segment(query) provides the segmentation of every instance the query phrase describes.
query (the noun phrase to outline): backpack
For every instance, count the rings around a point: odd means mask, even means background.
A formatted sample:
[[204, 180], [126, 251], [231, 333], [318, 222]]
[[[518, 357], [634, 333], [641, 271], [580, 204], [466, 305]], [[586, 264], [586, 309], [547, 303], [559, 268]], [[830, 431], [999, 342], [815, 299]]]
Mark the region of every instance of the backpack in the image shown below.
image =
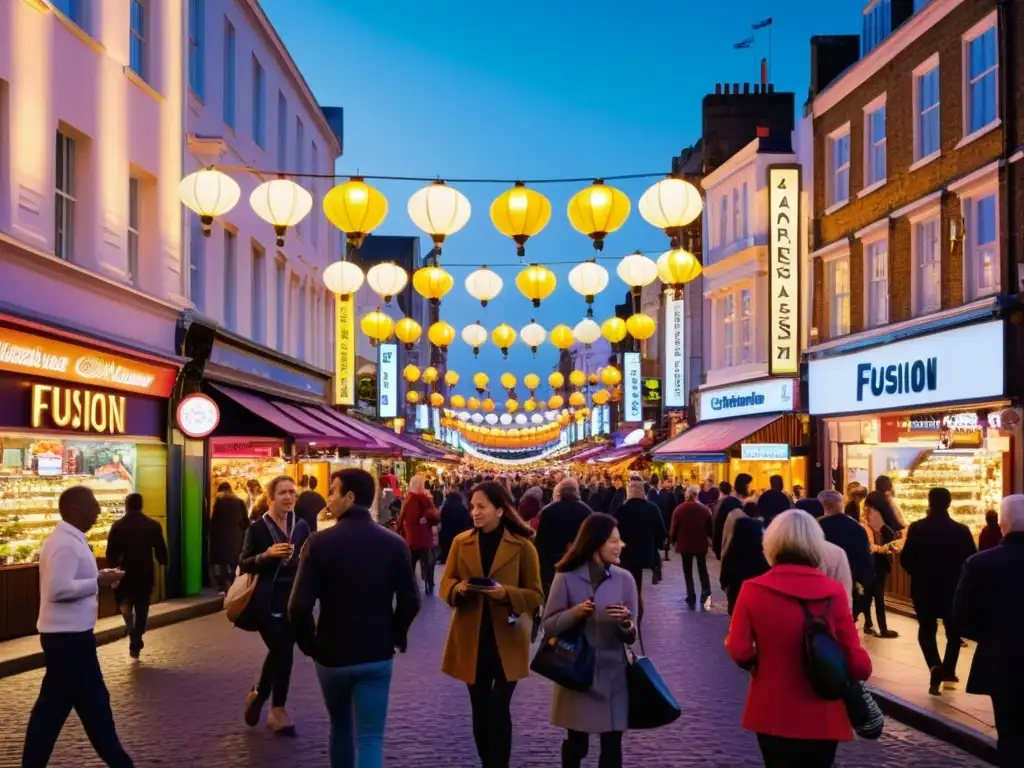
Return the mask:
[[[802, 630], [802, 651], [804, 671], [807, 679], [816, 695], [827, 701], [842, 700], [845, 696], [850, 684], [846, 661], [842, 651], [824, 615], [817, 616], [810, 611], [810, 603], [819, 601], [807, 601], [796, 597], [804, 614], [804, 624]], [[825, 598], [826, 612], [830, 600]]]

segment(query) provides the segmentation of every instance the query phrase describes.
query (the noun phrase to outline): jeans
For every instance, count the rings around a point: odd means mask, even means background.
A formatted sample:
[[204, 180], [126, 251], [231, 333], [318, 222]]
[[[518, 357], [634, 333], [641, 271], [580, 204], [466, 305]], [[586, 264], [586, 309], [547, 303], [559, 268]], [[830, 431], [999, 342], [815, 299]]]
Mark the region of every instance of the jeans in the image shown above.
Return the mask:
[[381, 768], [383, 761], [383, 745], [393, 664], [390, 660], [338, 667], [326, 667], [316, 663], [315, 668], [331, 721], [329, 746], [331, 768]]
[[[589, 751], [589, 734], [577, 731], [569, 730], [566, 738], [562, 743], [562, 768], [580, 768]], [[600, 753], [598, 768], [622, 768], [622, 731], [600, 733]]]
[[682, 564], [687, 593], [687, 601], [692, 602], [696, 600], [693, 577], [693, 564], [695, 559], [701, 587], [701, 601], [711, 596], [710, 580], [707, 568], [706, 554], [682, 554]]
[[286, 618], [270, 616], [259, 630], [260, 636], [268, 650], [256, 688], [260, 700], [264, 701], [270, 698], [272, 707], [284, 707], [287, 701], [294, 654], [294, 637], [292, 629]]
[[130, 649], [134, 652], [140, 652], [144, 646], [142, 638], [146, 630], [150, 607], [151, 597], [149, 593], [122, 597], [118, 605], [130, 639]]
[[417, 563], [419, 564], [421, 577], [424, 583], [425, 588], [428, 593], [432, 593], [434, 586], [434, 553], [432, 549], [413, 549], [411, 553], [413, 568], [415, 569]]
[[942, 619], [946, 637], [946, 646], [944, 656], [940, 657], [937, 644], [938, 621], [937, 617], [924, 617], [919, 615], [918, 642], [930, 670], [937, 666], [942, 666], [943, 680], [952, 680], [956, 675], [956, 669], [961, 649], [961, 639], [945, 618]]
[[72, 709], [76, 711], [94, 750], [107, 765], [116, 768], [130, 767], [134, 764], [118, 740], [110, 704], [110, 697], [104, 682], [96, 650], [94, 632], [89, 631], [77, 633], [46, 633], [39, 635], [45, 661], [45, 673], [38, 698], [31, 712], [26, 734], [22, 760], [22, 768], [46, 768], [63, 726]]
[[829, 768], [833, 765], [838, 745], [838, 741], [801, 739], [797, 739], [774, 736], [758, 733], [757, 737], [764, 761], [765, 768]]
[[509, 768], [512, 740], [512, 724], [510, 712], [511, 699], [517, 682], [507, 682], [500, 667], [489, 673], [478, 667], [476, 683], [468, 685], [472, 712], [472, 722], [474, 738], [482, 768]]

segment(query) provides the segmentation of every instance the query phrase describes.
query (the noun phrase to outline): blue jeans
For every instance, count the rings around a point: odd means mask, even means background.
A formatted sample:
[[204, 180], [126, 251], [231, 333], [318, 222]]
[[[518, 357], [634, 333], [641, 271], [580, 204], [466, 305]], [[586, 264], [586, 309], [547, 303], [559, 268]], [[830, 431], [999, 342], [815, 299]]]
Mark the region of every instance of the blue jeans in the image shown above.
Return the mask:
[[388, 660], [340, 667], [326, 667], [316, 663], [316, 671], [331, 721], [329, 750], [331, 768], [381, 768], [383, 763], [383, 746], [393, 662]]

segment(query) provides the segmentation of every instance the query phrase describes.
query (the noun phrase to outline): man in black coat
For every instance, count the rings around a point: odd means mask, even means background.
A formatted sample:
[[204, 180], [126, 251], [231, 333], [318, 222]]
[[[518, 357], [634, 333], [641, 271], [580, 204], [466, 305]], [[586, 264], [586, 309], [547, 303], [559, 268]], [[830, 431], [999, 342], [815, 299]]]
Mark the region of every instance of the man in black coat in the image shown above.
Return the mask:
[[819, 521], [827, 541], [843, 549], [847, 556], [854, 587], [854, 606], [863, 606], [863, 598], [874, 577], [874, 565], [866, 532], [859, 523], [844, 513], [844, 499], [839, 492], [830, 490], [819, 493], [817, 498], [823, 509], [823, 516]]
[[307, 486], [300, 494], [296, 502], [295, 511], [296, 518], [305, 521], [310, 533], [317, 532], [317, 519], [320, 512], [326, 505], [326, 501], [316, 490], [318, 484], [317, 477], [309, 476]]
[[[956, 668], [961, 647], [960, 635], [952, 619], [953, 598], [964, 563], [977, 551], [972, 534], [966, 526], [949, 518], [951, 495], [947, 488], [935, 487], [929, 491], [927, 516], [909, 527], [900, 558], [901, 565], [911, 576], [911, 595], [919, 624], [918, 641], [930, 671], [929, 694], [940, 695], [940, 686], [951, 688], [957, 683]], [[936, 638], [939, 618], [943, 621], [947, 641], [944, 657], [939, 655]]]
[[1004, 537], [1000, 545], [972, 556], [965, 565], [953, 602], [953, 619], [961, 635], [978, 642], [966, 689], [968, 693], [991, 696], [998, 739], [999, 765], [1005, 768], [1024, 767], [1024, 666], [1021, 662], [1021, 649], [1024, 644], [1024, 591], [1020, 587], [1024, 582], [1024, 495], [1016, 494], [1004, 498], [1001, 503], [1000, 524]]
[[209, 533], [209, 561], [211, 581], [220, 592], [224, 593], [233, 581], [240, 554], [245, 533], [249, 525], [248, 512], [244, 501], [235, 495], [229, 482], [223, 482], [219, 484], [211, 515]]
[[660, 569], [659, 547], [663, 541], [667, 539], [667, 533], [659, 508], [649, 500], [644, 498], [643, 482], [639, 480], [629, 482], [627, 500], [615, 513], [621, 539], [625, 545], [621, 557], [621, 565], [632, 574], [636, 583], [638, 594], [642, 593], [643, 571], [649, 568], [657, 574]]
[[464, 502], [462, 495], [455, 486], [451, 486], [440, 508], [440, 526], [438, 534], [438, 540], [440, 552], [439, 562], [445, 564], [454, 539], [459, 534], [473, 527], [472, 518]]
[[750, 485], [754, 479], [748, 473], [740, 473], [735, 479], [735, 483], [732, 493], [721, 498], [718, 503], [715, 513], [712, 543], [712, 547], [717, 559], [722, 560], [723, 536], [726, 521], [732, 511], [744, 509], [744, 502], [750, 497]]
[[555, 566], [562, 558], [575, 539], [583, 522], [591, 513], [591, 509], [580, 500], [578, 482], [573, 478], [567, 478], [558, 483], [554, 491], [554, 501], [541, 510], [535, 543], [539, 558], [542, 581], [546, 595], [554, 578]]

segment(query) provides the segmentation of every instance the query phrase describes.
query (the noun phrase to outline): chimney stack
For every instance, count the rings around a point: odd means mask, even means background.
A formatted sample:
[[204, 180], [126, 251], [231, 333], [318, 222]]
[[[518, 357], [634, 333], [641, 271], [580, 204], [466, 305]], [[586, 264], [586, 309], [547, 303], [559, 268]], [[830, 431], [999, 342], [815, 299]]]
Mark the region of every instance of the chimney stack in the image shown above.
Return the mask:
[[715, 86], [715, 94], [717, 95], [721, 95], [722, 93], [722, 84], [720, 83], [716, 83]]

